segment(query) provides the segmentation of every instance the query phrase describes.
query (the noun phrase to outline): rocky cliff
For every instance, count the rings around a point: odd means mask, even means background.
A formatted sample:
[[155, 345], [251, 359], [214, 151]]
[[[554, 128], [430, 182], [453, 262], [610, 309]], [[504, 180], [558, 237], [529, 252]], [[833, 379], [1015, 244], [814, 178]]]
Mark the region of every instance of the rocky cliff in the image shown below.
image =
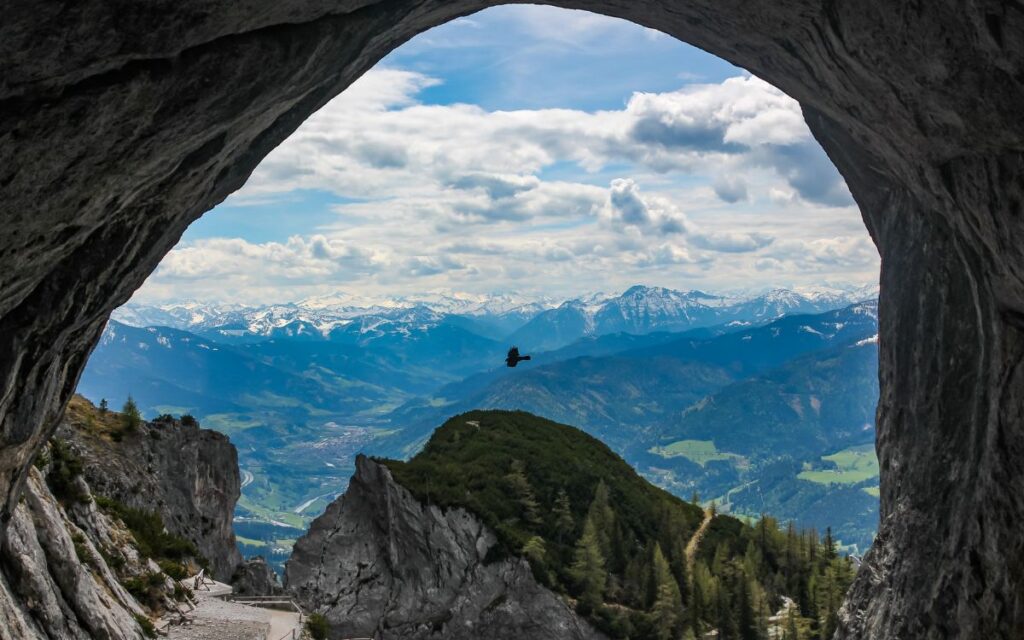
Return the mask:
[[46, 638], [126, 640], [147, 637], [150, 620], [176, 609], [187, 594], [168, 576], [198, 571], [196, 550], [209, 561], [212, 572], [226, 579], [241, 561], [231, 528], [231, 516], [240, 490], [235, 450], [225, 436], [171, 419], [125, 427], [122, 415], [98, 410], [78, 396], [71, 403], [54, 439], [36, 460], [27, 478], [24, 496], [12, 513], [2, 545], [0, 568], [0, 640], [33, 640]]
[[75, 397], [57, 433], [83, 461], [83, 475], [94, 492], [134, 508], [158, 512], [170, 532], [193, 542], [208, 561], [215, 577], [226, 582], [242, 559], [236, 546], [232, 525], [234, 508], [240, 494], [240, 478], [235, 448], [225, 435], [171, 419], [142, 423], [130, 433], [119, 434], [117, 442], [109, 436], [118, 430], [115, 417], [113, 424], [81, 397]]
[[370, 637], [386, 640], [457, 639], [519, 640], [578, 640], [603, 638], [556, 595], [537, 584], [526, 561], [516, 558], [487, 562], [488, 551], [497, 543], [495, 535], [471, 514], [462, 509], [442, 509], [421, 504], [405, 488], [396, 483], [389, 469], [360, 455], [349, 489], [314, 522], [306, 535], [297, 542], [286, 568], [286, 586], [307, 610], [323, 613], [330, 621], [333, 637]]
[[[54, 496], [39, 470], [31, 469], [22, 499], [12, 515], [2, 547], [3, 570], [0, 574], [0, 640], [86, 640], [100, 638], [111, 640], [134, 640], [146, 637], [143, 627], [150, 615], [174, 606], [174, 585], [152, 561], [142, 557], [135, 548], [132, 535], [121, 522], [98, 509], [85, 482], [79, 477], [75, 480], [76, 499], [63, 506]], [[147, 607], [143, 608], [126, 586], [133, 583], [145, 584]]]

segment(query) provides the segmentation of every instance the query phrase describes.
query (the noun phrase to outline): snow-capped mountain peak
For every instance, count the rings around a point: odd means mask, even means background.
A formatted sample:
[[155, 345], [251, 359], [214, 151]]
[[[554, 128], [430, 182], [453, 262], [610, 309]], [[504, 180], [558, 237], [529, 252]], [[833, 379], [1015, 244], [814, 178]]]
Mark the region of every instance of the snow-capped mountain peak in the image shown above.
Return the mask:
[[253, 306], [191, 302], [152, 305], [129, 303], [113, 312], [112, 318], [129, 326], [164, 326], [192, 331], [220, 340], [253, 340], [271, 338], [326, 340], [339, 335], [371, 337], [389, 335], [410, 337], [449, 321], [458, 321], [470, 332], [488, 325], [493, 338], [505, 337], [536, 348], [555, 348], [584, 336], [618, 332], [641, 334], [656, 331], [676, 331], [727, 323], [763, 323], [793, 313], [818, 313], [876, 297], [878, 286], [795, 290], [779, 288], [755, 293], [724, 295], [698, 290], [681, 290], [637, 284], [619, 294], [593, 293], [566, 300], [507, 293], [489, 295], [443, 292], [388, 298], [372, 298], [339, 292], [308, 298], [297, 302]]

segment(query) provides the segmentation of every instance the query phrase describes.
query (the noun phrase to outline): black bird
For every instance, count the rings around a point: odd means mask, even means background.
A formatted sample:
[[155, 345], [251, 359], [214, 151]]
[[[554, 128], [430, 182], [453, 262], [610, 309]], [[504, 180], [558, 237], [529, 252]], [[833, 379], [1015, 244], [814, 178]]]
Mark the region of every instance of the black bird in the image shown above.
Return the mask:
[[516, 366], [520, 361], [527, 360], [532, 360], [530, 355], [521, 356], [517, 346], [513, 346], [508, 352], [506, 359], [507, 366], [511, 368]]

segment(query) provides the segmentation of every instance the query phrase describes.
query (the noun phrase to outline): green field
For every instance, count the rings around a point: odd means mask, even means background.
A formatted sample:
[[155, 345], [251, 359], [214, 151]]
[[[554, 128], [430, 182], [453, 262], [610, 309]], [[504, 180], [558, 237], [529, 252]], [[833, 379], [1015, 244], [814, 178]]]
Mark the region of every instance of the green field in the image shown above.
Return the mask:
[[679, 440], [663, 447], [652, 447], [649, 452], [664, 458], [683, 457], [703, 467], [709, 462], [727, 460], [738, 460], [743, 458], [737, 454], [718, 451], [713, 441], [707, 440]]
[[809, 470], [805, 470], [798, 474], [798, 478], [804, 480], [821, 484], [854, 484], [878, 477], [879, 468], [873, 443], [849, 448], [827, 456], [822, 456], [822, 460], [834, 463], [835, 468]]
[[866, 487], [861, 490], [874, 497], [879, 498], [880, 496], [880, 488], [876, 486], [872, 487]]
[[236, 534], [236, 541], [242, 544], [255, 547], [263, 547], [268, 546], [266, 542], [249, 538], [244, 537]]

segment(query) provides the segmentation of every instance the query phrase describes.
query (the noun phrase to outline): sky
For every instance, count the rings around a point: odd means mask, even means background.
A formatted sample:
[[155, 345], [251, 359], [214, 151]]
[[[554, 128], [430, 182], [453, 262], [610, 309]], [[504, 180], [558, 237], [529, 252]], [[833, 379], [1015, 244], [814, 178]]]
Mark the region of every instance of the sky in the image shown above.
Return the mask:
[[527, 5], [496, 7], [428, 31], [399, 48], [312, 117], [262, 162], [244, 187], [194, 223], [135, 296], [134, 302], [150, 303], [189, 300], [267, 304], [341, 292], [360, 297], [413, 296], [434, 292], [503, 293], [569, 298], [585, 292], [622, 290], [636, 283], [714, 291], [877, 283], [879, 259], [843, 180], [808, 131], [796, 101], [742, 69], [654, 30], [586, 12]]

